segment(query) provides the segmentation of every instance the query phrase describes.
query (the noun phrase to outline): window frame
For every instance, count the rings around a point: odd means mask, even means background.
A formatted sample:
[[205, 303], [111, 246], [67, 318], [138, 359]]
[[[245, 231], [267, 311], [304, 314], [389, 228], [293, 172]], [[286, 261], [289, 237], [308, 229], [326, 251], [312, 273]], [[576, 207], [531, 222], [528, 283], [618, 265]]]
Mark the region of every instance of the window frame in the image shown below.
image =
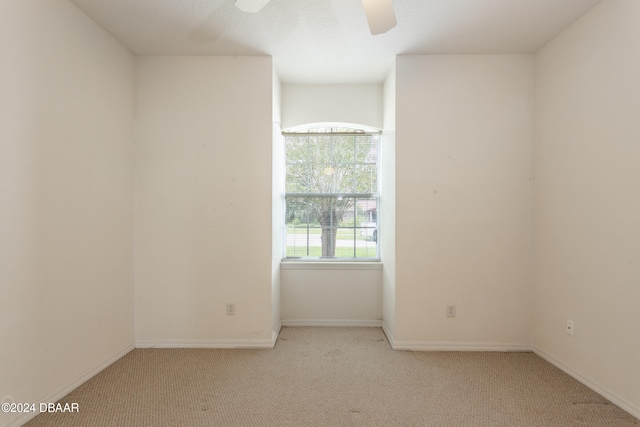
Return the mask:
[[[382, 131], [374, 128], [360, 126], [330, 125], [324, 126], [313, 125], [304, 127], [298, 127], [294, 130], [283, 131], [283, 185], [282, 202], [283, 206], [282, 215], [283, 226], [282, 263], [289, 263], [299, 265], [329, 265], [337, 263], [347, 266], [360, 265], [364, 266], [369, 263], [373, 269], [381, 265], [380, 244], [380, 221], [381, 215], [380, 208], [381, 170], [380, 166], [381, 162], [380, 155], [381, 151]], [[287, 192], [287, 168], [289, 164], [287, 160], [287, 136], [304, 136], [306, 135], [347, 136], [375, 136], [376, 159], [375, 164], [375, 191], [363, 193], [335, 193]], [[353, 198], [354, 220], [353, 227], [335, 227], [339, 229], [347, 228], [354, 231], [354, 255], [356, 255], [358, 237], [363, 227], [356, 221], [358, 200], [373, 200], [375, 208], [375, 255], [371, 257], [354, 257], [293, 256], [287, 256], [287, 236], [288, 232], [287, 215], [287, 198], [304, 198], [307, 197], [334, 197], [338, 198], [343, 197]], [[353, 166], [359, 165], [354, 156]], [[309, 248], [308, 236], [306, 241], [307, 253]], [[308, 159], [304, 164], [313, 164]], [[308, 220], [305, 228], [310, 228]], [[358, 144], [356, 139], [353, 144]]]

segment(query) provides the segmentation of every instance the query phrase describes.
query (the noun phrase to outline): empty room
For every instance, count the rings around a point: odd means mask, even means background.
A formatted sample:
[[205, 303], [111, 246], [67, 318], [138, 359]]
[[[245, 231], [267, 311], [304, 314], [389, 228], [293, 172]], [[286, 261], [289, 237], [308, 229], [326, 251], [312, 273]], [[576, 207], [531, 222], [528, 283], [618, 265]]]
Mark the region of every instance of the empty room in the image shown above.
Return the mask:
[[0, 0], [0, 426], [302, 426], [306, 425], [423, 426], [640, 426], [640, 0]]

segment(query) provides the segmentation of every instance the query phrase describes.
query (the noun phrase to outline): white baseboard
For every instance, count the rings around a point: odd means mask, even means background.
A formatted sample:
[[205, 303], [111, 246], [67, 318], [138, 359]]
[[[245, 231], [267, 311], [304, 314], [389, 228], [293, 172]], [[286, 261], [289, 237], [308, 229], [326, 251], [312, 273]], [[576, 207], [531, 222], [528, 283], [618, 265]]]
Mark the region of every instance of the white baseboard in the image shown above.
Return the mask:
[[575, 371], [554, 357], [534, 345], [532, 349], [534, 353], [553, 365], [602, 396], [607, 399], [633, 416], [640, 419], [640, 407], [617, 395], [603, 386]]
[[[51, 403], [56, 402], [115, 362], [134, 349], [133, 344], [112, 354], [99, 363], [95, 366], [84, 371], [74, 377], [59, 389], [37, 400], [37, 402]], [[2, 424], [2, 427], [18, 427], [24, 425], [30, 420], [36, 417], [40, 413], [36, 412], [24, 413], [8, 421], [8, 423]]]
[[390, 340], [393, 350], [423, 351], [464, 351], [487, 352], [531, 352], [532, 348], [530, 344], [509, 343], [477, 342], [436, 342], [400, 341]]
[[272, 337], [269, 339], [258, 339], [254, 340], [248, 339], [192, 339], [185, 340], [181, 339], [153, 340], [136, 340], [135, 345], [136, 348], [200, 348], [223, 349], [258, 349], [273, 348], [278, 335], [276, 332], [272, 331]]
[[512, 343], [497, 343], [475, 342], [441, 342], [431, 341], [427, 342], [413, 341], [397, 341], [385, 323], [383, 323], [382, 328], [393, 350], [424, 351], [455, 351], [504, 352], [529, 352], [533, 350], [530, 344]]
[[271, 348], [274, 348], [277, 342], [278, 337], [282, 327], [282, 324], [280, 323], [276, 326], [276, 330], [273, 330], [272, 333]]
[[384, 334], [385, 334], [388, 341], [392, 349], [396, 349], [395, 341], [393, 335], [389, 329], [386, 323], [382, 322], [382, 329]]
[[272, 330], [272, 336], [270, 340], [216, 339], [172, 340], [136, 340], [135, 345], [136, 348], [200, 348], [223, 349], [263, 349], [274, 348], [283, 324], [277, 324], [275, 330]]
[[334, 319], [290, 319], [288, 320], [282, 320], [282, 326], [299, 327], [365, 327], [382, 327], [382, 321], [380, 320]]

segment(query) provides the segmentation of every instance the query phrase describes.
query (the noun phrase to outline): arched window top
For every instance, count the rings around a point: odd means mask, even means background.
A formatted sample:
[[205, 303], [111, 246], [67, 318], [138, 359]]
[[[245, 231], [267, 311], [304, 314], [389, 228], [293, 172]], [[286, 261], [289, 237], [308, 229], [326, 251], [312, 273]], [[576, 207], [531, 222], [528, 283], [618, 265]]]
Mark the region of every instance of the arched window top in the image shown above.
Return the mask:
[[381, 130], [370, 126], [350, 123], [313, 123], [296, 126], [283, 130], [283, 134], [298, 133], [334, 133], [332, 134], [341, 133], [359, 133], [366, 134], [371, 133], [375, 134], [381, 132]]

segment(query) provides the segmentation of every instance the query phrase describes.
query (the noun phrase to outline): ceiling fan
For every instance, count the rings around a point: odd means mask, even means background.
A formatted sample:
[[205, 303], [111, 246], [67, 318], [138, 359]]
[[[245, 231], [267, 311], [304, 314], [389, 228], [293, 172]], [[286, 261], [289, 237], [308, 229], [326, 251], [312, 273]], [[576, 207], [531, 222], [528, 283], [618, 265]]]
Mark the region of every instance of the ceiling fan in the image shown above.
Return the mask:
[[[362, 0], [363, 5], [370, 29], [371, 33], [375, 35], [384, 33], [396, 26], [397, 23], [393, 7], [392, 0]], [[234, 0], [236, 7], [245, 12], [255, 13], [262, 9], [270, 0]]]

